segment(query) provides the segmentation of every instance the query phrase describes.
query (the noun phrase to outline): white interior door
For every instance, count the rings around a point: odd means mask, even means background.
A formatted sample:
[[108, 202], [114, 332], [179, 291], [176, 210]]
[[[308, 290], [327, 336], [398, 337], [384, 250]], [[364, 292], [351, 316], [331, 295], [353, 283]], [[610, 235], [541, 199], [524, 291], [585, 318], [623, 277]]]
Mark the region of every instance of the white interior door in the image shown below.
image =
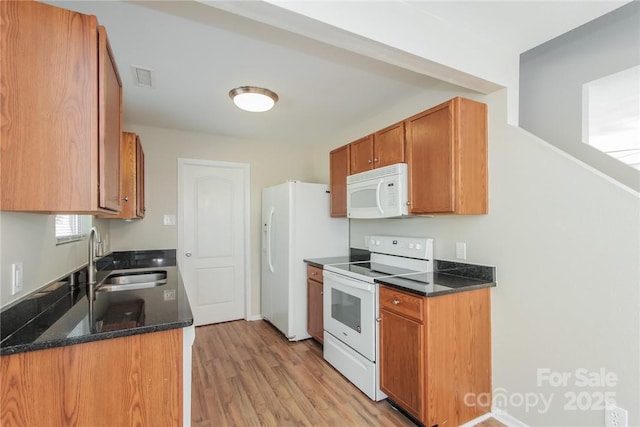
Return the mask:
[[179, 159], [178, 169], [179, 185], [178, 257], [182, 275], [193, 313], [195, 326], [245, 318], [247, 305], [246, 284], [250, 276], [248, 270], [249, 179], [249, 166], [245, 164]]

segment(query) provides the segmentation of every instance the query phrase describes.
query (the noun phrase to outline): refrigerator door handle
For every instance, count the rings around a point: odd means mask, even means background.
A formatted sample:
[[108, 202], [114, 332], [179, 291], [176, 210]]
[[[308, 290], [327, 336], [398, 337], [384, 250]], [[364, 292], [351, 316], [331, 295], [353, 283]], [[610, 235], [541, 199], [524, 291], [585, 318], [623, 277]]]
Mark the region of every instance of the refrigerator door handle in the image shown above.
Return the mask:
[[272, 243], [271, 239], [274, 209], [272, 206], [269, 215], [267, 230], [267, 256], [268, 264], [270, 272], [274, 273], [274, 269], [272, 259]]

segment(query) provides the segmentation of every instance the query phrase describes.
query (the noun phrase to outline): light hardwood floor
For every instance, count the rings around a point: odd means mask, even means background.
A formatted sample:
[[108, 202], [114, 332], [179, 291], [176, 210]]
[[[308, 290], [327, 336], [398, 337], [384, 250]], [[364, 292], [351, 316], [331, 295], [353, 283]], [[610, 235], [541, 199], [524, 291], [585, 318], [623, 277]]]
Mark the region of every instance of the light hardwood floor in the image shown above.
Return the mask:
[[[399, 426], [415, 427], [410, 420], [390, 406], [386, 401], [373, 402], [323, 360], [321, 346], [312, 339], [293, 343], [287, 341], [282, 334], [264, 321], [248, 322], [242, 320], [196, 328], [196, 337], [193, 351], [192, 422], [193, 427], [256, 426], [365, 426], [370, 427]], [[503, 427], [501, 423], [491, 419], [477, 425], [483, 427]]]

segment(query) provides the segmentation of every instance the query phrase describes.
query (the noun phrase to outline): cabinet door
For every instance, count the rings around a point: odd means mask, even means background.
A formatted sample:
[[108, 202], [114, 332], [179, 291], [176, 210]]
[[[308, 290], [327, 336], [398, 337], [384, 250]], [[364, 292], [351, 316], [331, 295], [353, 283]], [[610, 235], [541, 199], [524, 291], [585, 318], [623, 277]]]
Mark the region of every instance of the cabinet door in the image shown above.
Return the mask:
[[369, 135], [351, 143], [350, 164], [350, 174], [354, 174], [373, 169], [374, 167], [373, 161], [374, 155], [373, 135]]
[[4, 356], [0, 360], [0, 387], [2, 398], [0, 405], [0, 426], [124, 426], [135, 425], [158, 426], [182, 426], [183, 402], [183, 329], [173, 329], [165, 331], [141, 334]]
[[307, 328], [310, 335], [316, 340], [321, 343], [323, 343], [323, 284], [314, 280], [307, 279], [308, 304], [307, 319], [308, 323]]
[[374, 167], [376, 168], [398, 163], [405, 162], [405, 130], [404, 121], [396, 124], [375, 133], [374, 136]]
[[330, 152], [330, 215], [333, 217], [347, 217], [347, 202], [346, 179], [350, 172], [350, 145], [346, 145]]
[[423, 405], [425, 392], [424, 383], [424, 326], [420, 323], [403, 317], [381, 308], [380, 313], [379, 335], [380, 357], [380, 389], [385, 393], [395, 402], [419, 420], [424, 420], [424, 409]]
[[96, 210], [98, 203], [97, 143], [98, 137], [97, 40], [97, 22], [95, 16], [84, 15], [35, 1], [1, 1], [0, 6], [1, 21], [0, 30], [0, 76], [2, 91], [0, 110], [3, 124], [0, 128], [1, 157], [0, 206], [1, 210], [20, 211], [73, 212]]
[[406, 121], [407, 153], [408, 157], [410, 213], [414, 214], [433, 213], [446, 213], [453, 212], [455, 207], [454, 203], [455, 191], [454, 181], [455, 177], [454, 164], [454, 136], [452, 102], [448, 102], [411, 118]]
[[105, 215], [102, 217], [113, 219], [132, 219], [144, 217], [144, 156], [138, 135], [130, 132], [123, 132], [121, 137], [120, 158], [120, 189], [122, 210], [116, 215]]
[[145, 160], [144, 156], [144, 152], [138, 136], [136, 136], [136, 216], [139, 218], [144, 218], [146, 210], [145, 203], [145, 180], [144, 176], [145, 170], [144, 164]]
[[105, 28], [100, 25], [98, 34], [99, 42], [99, 72], [98, 76], [99, 96], [99, 195], [100, 207], [115, 211], [121, 211], [120, 180], [120, 144], [122, 135], [121, 124], [122, 86], [117, 68], [107, 37]]
[[120, 184], [122, 200], [122, 209], [116, 218], [134, 218], [136, 207], [136, 185], [135, 180], [136, 178], [134, 173], [136, 169], [136, 134], [128, 132], [123, 132], [121, 140], [120, 173]]

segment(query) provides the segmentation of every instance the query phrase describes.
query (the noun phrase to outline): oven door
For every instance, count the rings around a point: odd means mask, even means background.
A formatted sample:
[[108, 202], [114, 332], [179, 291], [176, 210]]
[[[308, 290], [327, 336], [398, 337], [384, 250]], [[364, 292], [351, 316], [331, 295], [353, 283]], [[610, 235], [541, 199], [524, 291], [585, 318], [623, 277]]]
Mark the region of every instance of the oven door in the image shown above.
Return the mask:
[[324, 322], [324, 329], [328, 332], [371, 361], [375, 361], [375, 295], [376, 285], [344, 276], [324, 270], [324, 292], [323, 296]]

